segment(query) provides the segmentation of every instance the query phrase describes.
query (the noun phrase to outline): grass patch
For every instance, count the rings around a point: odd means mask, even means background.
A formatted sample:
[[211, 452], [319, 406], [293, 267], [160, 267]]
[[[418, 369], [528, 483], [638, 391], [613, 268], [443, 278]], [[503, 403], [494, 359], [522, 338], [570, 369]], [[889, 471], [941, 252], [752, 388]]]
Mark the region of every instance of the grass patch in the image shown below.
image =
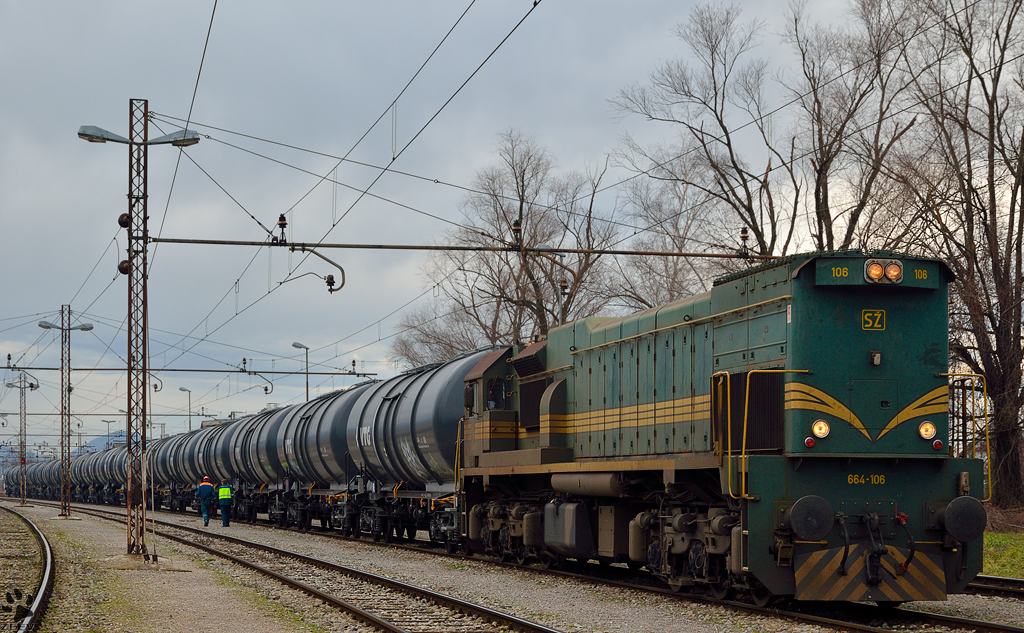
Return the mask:
[[1008, 577], [1020, 577], [1024, 568], [1024, 534], [1020, 533], [1001, 532], [986, 532], [984, 539], [984, 559], [983, 574]]

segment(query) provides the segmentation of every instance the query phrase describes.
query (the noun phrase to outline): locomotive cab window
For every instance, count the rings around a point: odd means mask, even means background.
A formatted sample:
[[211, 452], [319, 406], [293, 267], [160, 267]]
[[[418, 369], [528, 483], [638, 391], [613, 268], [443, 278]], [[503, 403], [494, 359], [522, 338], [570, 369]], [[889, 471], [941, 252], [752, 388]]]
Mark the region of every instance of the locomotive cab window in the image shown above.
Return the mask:
[[507, 408], [506, 400], [505, 385], [504, 378], [491, 378], [488, 382], [486, 408], [490, 410], [494, 409], [503, 410]]
[[470, 417], [474, 414], [475, 406], [475, 382], [470, 382], [465, 384], [464, 389], [464, 408], [466, 411], [466, 416]]

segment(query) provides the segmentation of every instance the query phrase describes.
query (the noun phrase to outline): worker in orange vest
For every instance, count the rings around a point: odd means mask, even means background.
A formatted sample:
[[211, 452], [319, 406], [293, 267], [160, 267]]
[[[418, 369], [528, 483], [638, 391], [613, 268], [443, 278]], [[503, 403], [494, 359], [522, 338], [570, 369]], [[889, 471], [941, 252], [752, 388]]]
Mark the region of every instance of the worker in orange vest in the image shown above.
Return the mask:
[[208, 476], [204, 476], [202, 483], [197, 487], [195, 498], [201, 503], [201, 510], [204, 522], [204, 526], [208, 526], [209, 522], [209, 512], [216, 496], [215, 488]]

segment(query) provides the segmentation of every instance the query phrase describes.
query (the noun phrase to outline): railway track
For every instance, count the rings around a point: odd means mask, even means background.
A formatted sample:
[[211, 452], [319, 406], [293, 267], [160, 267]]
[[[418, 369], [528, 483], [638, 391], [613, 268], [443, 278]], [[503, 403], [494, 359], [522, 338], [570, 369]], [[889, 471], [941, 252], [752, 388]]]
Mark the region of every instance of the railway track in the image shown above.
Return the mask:
[[[10, 513], [10, 520], [0, 520], [0, 542], [4, 543], [4, 552], [0, 556], [0, 603], [3, 609], [0, 613], [0, 630], [22, 633], [38, 630], [51, 596], [55, 575], [55, 560], [49, 543], [43, 534], [33, 522], [9, 505], [3, 504], [0, 508]], [[35, 565], [24, 563], [32, 558], [36, 561]], [[12, 569], [5, 569], [7, 563], [12, 563]]]
[[[796, 604], [785, 607], [776, 606], [760, 607], [744, 602], [732, 600], [719, 600], [699, 594], [678, 593], [666, 588], [638, 584], [635, 580], [604, 577], [564, 570], [549, 569], [492, 561], [485, 561], [496, 565], [593, 583], [597, 583], [711, 605], [718, 605], [745, 613], [785, 619], [804, 624], [810, 624], [839, 630], [872, 633], [890, 632], [897, 626], [904, 629], [909, 625], [924, 625], [984, 633], [1024, 633], [1024, 627], [956, 617], [908, 609], [880, 607], [869, 604], [847, 603], [842, 605]], [[979, 576], [979, 580], [972, 584], [974, 594], [1022, 597], [1012, 589], [1024, 587], [1024, 579], [1015, 579]], [[429, 549], [413, 543], [391, 541], [387, 546], [448, 557], [465, 558], [460, 554], [447, 554], [441, 548]], [[160, 520], [157, 524], [174, 529], [180, 529], [206, 537], [236, 540], [232, 537]], [[343, 536], [332, 532], [320, 532], [313, 530], [309, 534], [370, 545], [369, 540]], [[76, 510], [91, 514], [98, 513], [122, 518], [123, 513], [95, 510], [92, 506], [76, 506]], [[246, 524], [273, 530], [281, 529], [271, 524], [258, 523]], [[180, 513], [159, 512], [172, 517], [183, 517]], [[256, 547], [274, 550], [271, 546], [253, 543]], [[890, 623], [893, 628], [876, 626], [880, 622]], [[302, 556], [287, 551], [288, 555]], [[194, 546], [194, 540], [185, 543]], [[290, 527], [289, 531], [301, 532]]]
[[988, 595], [1011, 598], [1024, 599], [1024, 579], [993, 576], [985, 576], [979, 575], [968, 587], [968, 593], [979, 595]]
[[[456, 633], [486, 633], [512, 630], [530, 633], [560, 633], [554, 629], [479, 605], [419, 587], [320, 559], [239, 538], [166, 522], [156, 522], [166, 529], [153, 531], [157, 535], [222, 558], [272, 578], [290, 587], [297, 589], [384, 631], [399, 633], [412, 633], [444, 630]], [[76, 512], [111, 521], [121, 521], [121, 514], [76, 506]], [[173, 532], [185, 532], [187, 537]]]

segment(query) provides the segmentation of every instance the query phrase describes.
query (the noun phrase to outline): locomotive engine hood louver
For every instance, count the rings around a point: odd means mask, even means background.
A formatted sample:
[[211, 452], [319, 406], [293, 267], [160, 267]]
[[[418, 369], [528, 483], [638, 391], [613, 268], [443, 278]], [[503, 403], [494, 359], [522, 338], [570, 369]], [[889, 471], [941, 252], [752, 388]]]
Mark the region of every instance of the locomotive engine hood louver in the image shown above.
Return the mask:
[[545, 369], [544, 359], [547, 340], [535, 343], [532, 343], [511, 359], [511, 363], [520, 377], [525, 377], [543, 372]]

